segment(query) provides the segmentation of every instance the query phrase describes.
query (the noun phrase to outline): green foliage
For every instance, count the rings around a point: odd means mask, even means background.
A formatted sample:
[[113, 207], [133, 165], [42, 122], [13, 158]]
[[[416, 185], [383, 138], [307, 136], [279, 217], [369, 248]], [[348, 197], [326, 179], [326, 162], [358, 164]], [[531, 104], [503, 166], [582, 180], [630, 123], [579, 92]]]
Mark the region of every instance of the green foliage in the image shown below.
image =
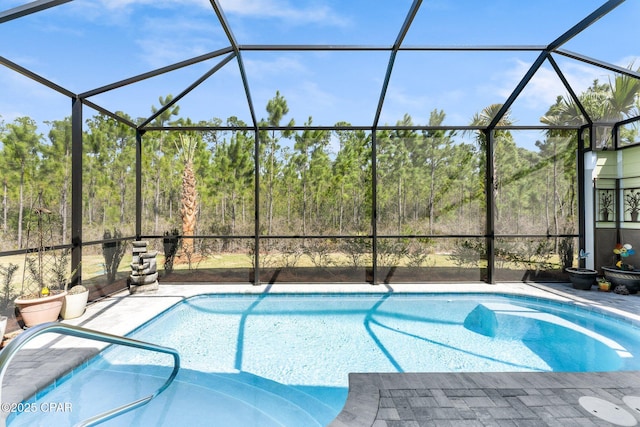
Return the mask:
[[408, 242], [404, 239], [379, 239], [377, 248], [378, 254], [378, 266], [384, 266], [391, 267], [399, 265], [401, 261], [409, 252]]
[[420, 267], [424, 266], [428, 259], [430, 252], [432, 252], [434, 243], [431, 239], [420, 238], [420, 239], [413, 240], [409, 241], [406, 255], [407, 259], [407, 266], [412, 267]]
[[352, 238], [341, 240], [340, 248], [343, 253], [347, 254], [352, 266], [355, 267], [361, 267], [372, 264], [371, 263], [372, 244], [370, 239], [363, 237], [359, 237], [355, 238]]
[[57, 289], [66, 289], [75, 271], [69, 273], [70, 263], [70, 249], [62, 249], [60, 250], [51, 252], [52, 257], [51, 268], [51, 275]]
[[331, 253], [334, 248], [328, 240], [322, 239], [314, 239], [313, 241], [309, 241], [304, 247], [303, 250], [304, 254], [310, 259], [314, 266], [319, 267], [328, 267], [332, 265]]
[[13, 277], [19, 267], [17, 264], [9, 263], [9, 266], [0, 265], [0, 312], [5, 314], [12, 308], [13, 302], [19, 294], [13, 289]]
[[486, 258], [486, 245], [481, 241], [476, 239], [474, 240], [465, 239], [463, 240], [458, 240], [450, 254], [448, 255], [448, 259], [455, 263], [459, 267], [464, 267], [468, 266], [475, 267], [479, 266], [479, 261]]
[[24, 299], [50, 295], [50, 291], [64, 291], [68, 282], [76, 271], [69, 273], [69, 249], [57, 249], [53, 246], [59, 238], [57, 235], [60, 225], [59, 217], [42, 205], [42, 192], [39, 197], [39, 207], [34, 208], [27, 214], [27, 226], [26, 241], [31, 250], [26, 253], [21, 295]]
[[550, 239], [543, 239], [539, 240], [521, 240], [506, 242], [502, 242], [500, 246], [495, 249], [496, 260], [503, 263], [510, 263], [515, 266], [537, 271], [542, 270], [551, 270], [559, 268], [557, 264], [550, 262], [553, 255], [553, 248], [554, 242]]
[[[377, 235], [483, 235], [486, 201], [486, 133], [474, 131], [472, 141], [450, 130], [421, 130], [407, 113], [397, 123], [398, 129], [383, 128], [375, 133], [348, 128], [349, 123], [337, 123], [341, 130], [309, 129], [293, 131], [286, 98], [279, 91], [267, 104], [257, 132], [234, 129], [247, 126], [236, 117], [226, 118], [224, 129], [209, 130], [224, 123], [219, 117], [198, 123], [179, 117], [179, 108], [171, 95], [158, 98], [159, 105], [151, 107], [154, 125], [197, 126], [204, 130], [184, 132], [146, 131], [142, 136], [142, 186], [141, 201], [143, 234], [156, 234], [177, 224], [179, 217], [182, 155], [193, 161], [200, 200], [196, 233], [249, 237], [255, 233], [256, 208], [260, 209], [260, 234], [269, 236], [340, 235], [352, 237], [318, 246], [280, 243], [276, 238], [261, 242], [265, 265], [298, 265], [302, 256], [321, 266], [335, 261], [334, 253], [348, 254], [349, 263], [359, 267], [370, 263], [372, 241], [369, 237], [375, 220]], [[494, 134], [494, 189], [497, 234], [570, 234], [576, 231], [577, 184], [575, 174], [576, 131], [549, 130], [531, 151], [518, 145], [517, 131], [497, 130]], [[21, 247], [23, 216], [40, 191], [62, 220], [55, 232], [56, 244], [66, 242], [70, 184], [70, 119], [52, 120], [46, 142], [31, 119], [23, 117], [5, 125], [0, 163], [7, 196], [4, 240], [9, 250]], [[85, 241], [98, 240], [103, 230], [115, 227], [125, 235], [134, 234], [136, 130], [111, 117], [99, 114], [87, 120], [83, 140], [83, 230]], [[485, 255], [481, 239], [452, 244], [448, 238], [424, 242], [413, 239], [381, 239], [378, 244], [381, 265], [425, 266], [430, 252], [447, 252], [458, 265], [476, 264]], [[637, 110], [637, 79], [616, 78], [606, 84], [596, 82], [579, 96], [591, 118], [625, 117]], [[561, 254], [566, 263], [570, 248], [561, 240], [548, 244], [533, 243], [532, 249], [502, 247], [499, 262], [537, 267], [546, 265], [550, 253]], [[541, 121], [555, 125], [583, 123], [584, 118], [572, 99], [559, 97]], [[503, 107], [496, 103], [475, 114], [470, 124], [486, 127]], [[435, 128], [444, 124], [446, 112], [436, 109], [430, 113], [428, 125]], [[219, 239], [215, 251], [242, 251], [228, 239]], [[501, 126], [516, 123], [509, 110], [497, 121]], [[115, 278], [115, 268], [105, 259], [107, 274]], [[279, 126], [280, 130], [264, 131], [264, 125]], [[126, 121], [143, 122], [124, 115]], [[311, 116], [304, 124], [314, 126]]]

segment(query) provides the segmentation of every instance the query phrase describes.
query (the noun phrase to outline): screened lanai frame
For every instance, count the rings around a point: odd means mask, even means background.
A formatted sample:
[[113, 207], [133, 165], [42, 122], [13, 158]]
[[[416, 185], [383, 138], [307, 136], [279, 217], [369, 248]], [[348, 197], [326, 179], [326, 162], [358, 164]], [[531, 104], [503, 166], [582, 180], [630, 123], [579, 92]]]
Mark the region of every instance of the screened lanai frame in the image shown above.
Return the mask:
[[[494, 46], [405, 46], [403, 42], [423, 2], [414, 0], [393, 44], [382, 46], [319, 45], [247, 45], [239, 44], [218, 0], [211, 0], [211, 5], [229, 41], [230, 46], [81, 93], [75, 93], [1, 56], [0, 64], [37, 82], [71, 99], [72, 143], [71, 238], [72, 268], [78, 268], [74, 282], [79, 283], [81, 276], [82, 247], [100, 242], [84, 240], [82, 226], [82, 194], [83, 106], [88, 107], [130, 127], [136, 134], [136, 204], [135, 235], [121, 238], [125, 240], [163, 237], [145, 235], [142, 231], [142, 150], [145, 132], [156, 131], [184, 132], [189, 131], [252, 131], [255, 137], [254, 160], [254, 188], [255, 230], [252, 236], [201, 235], [193, 238], [246, 238], [254, 240], [254, 283], [260, 284], [260, 245], [266, 239], [291, 238], [348, 238], [353, 236], [266, 236], [261, 234], [259, 140], [259, 131], [350, 130], [362, 130], [371, 132], [372, 144], [372, 203], [371, 234], [366, 237], [372, 242], [372, 283], [379, 283], [377, 263], [377, 239], [410, 238], [442, 238], [473, 237], [486, 240], [487, 271], [486, 282], [495, 283], [495, 241], [500, 238], [546, 238], [561, 237], [578, 238], [582, 248], [587, 231], [583, 213], [585, 208], [583, 195], [585, 191], [583, 151], [597, 148], [595, 139], [597, 123], [592, 121], [571, 85], [556, 62], [556, 56], [569, 58], [619, 74], [640, 79], [640, 74], [632, 70], [562, 49], [565, 43], [620, 5], [625, 0], [609, 0], [548, 45]], [[486, 195], [485, 233], [477, 235], [379, 235], [377, 225], [376, 133], [386, 130], [447, 131], [479, 131], [484, 133], [487, 142], [485, 155], [486, 165], [485, 186], [488, 190]], [[384, 52], [389, 58], [374, 116], [369, 126], [273, 126], [261, 124], [257, 118], [251, 92], [251, 84], [244, 70], [243, 53], [254, 51], [306, 51], [347, 52], [370, 51]], [[380, 118], [397, 54], [402, 51], [492, 52], [505, 51], [532, 52], [539, 55], [487, 126], [388, 126], [380, 124]], [[578, 139], [582, 142], [585, 130], [589, 130], [590, 145], [578, 144], [577, 169], [579, 225], [577, 234], [499, 235], [495, 227], [495, 195], [493, 189], [493, 170], [494, 132], [501, 130], [550, 130], [555, 129], [574, 130]], [[158, 127], [151, 124], [155, 118], [177, 103], [200, 84], [220, 70], [233, 59], [237, 60], [252, 124], [246, 127], [228, 126], [203, 127], [199, 126]], [[142, 123], [136, 124], [93, 102], [91, 97], [208, 60], [219, 60], [217, 64]], [[581, 111], [585, 124], [570, 126], [501, 126], [500, 121], [539, 69], [545, 63], [550, 64], [573, 101]], [[72, 0], [39, 0], [0, 13], [0, 24], [67, 3]], [[610, 123], [614, 148], [617, 148], [617, 127], [640, 119], [632, 118], [616, 123]]]

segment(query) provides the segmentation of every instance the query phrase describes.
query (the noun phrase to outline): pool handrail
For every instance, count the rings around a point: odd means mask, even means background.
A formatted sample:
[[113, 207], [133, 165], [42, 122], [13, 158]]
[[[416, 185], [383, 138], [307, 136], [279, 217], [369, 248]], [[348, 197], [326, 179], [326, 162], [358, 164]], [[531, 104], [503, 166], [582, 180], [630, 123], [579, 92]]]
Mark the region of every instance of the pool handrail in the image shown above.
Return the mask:
[[20, 349], [33, 338], [46, 333], [56, 333], [109, 343], [159, 352], [172, 355], [174, 360], [173, 371], [163, 385], [150, 395], [91, 417], [76, 424], [76, 427], [93, 426], [113, 418], [144, 405], [160, 394], [173, 382], [180, 368], [180, 355], [175, 349], [116, 335], [68, 324], [49, 322], [31, 327], [12, 340], [0, 353], [0, 401], [1, 403], [2, 382], [9, 363]]

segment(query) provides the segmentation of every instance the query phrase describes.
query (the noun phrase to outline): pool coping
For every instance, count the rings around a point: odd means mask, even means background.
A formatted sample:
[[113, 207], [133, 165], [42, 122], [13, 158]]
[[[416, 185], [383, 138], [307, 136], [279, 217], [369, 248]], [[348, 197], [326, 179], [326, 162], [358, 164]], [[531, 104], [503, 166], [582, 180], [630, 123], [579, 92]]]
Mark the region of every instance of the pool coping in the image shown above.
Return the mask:
[[[126, 335], [179, 302], [196, 295], [223, 293], [245, 294], [280, 293], [371, 293], [375, 294], [423, 292], [430, 293], [463, 293], [502, 294], [573, 302], [578, 306], [602, 313], [612, 314], [640, 326], [640, 316], [633, 313], [640, 313], [640, 299], [636, 296], [624, 296], [608, 293], [577, 291], [565, 284], [521, 283], [500, 283], [493, 286], [481, 282], [461, 284], [418, 284], [380, 285], [360, 284], [283, 284], [255, 286], [250, 284], [225, 284], [162, 283], [156, 292], [130, 295], [124, 291], [89, 305], [84, 315], [79, 318], [62, 322], [119, 335]], [[15, 360], [7, 371], [2, 388], [2, 403], [18, 403], [46, 392], [57, 385], [55, 381], [88, 361], [108, 344], [92, 342], [79, 338], [42, 335], [27, 344], [21, 351], [27, 352], [28, 357]], [[352, 410], [361, 408], [360, 416], [364, 417], [365, 407], [369, 411], [373, 409], [374, 384], [361, 379], [354, 373], [353, 393], [350, 376], [349, 396], [345, 405], [346, 414], [341, 413], [336, 420], [343, 419], [348, 413], [355, 425], [360, 425], [358, 417], [353, 418]], [[27, 379], [26, 374], [35, 370], [45, 374], [36, 383]], [[0, 410], [0, 425], [4, 423], [9, 413]], [[370, 412], [366, 419], [371, 420]]]

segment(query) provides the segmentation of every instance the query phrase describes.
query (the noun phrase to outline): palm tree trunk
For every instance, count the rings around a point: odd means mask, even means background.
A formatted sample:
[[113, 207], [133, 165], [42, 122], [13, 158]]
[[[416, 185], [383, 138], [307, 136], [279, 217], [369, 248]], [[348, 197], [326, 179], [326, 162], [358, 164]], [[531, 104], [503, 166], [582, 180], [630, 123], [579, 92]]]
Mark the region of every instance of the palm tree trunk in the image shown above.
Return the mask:
[[183, 235], [186, 239], [183, 239], [183, 251], [188, 255], [194, 254], [194, 243], [192, 237], [194, 234], [197, 218], [197, 200], [196, 181], [192, 162], [188, 161], [185, 165], [185, 168], [183, 173], [182, 188], [182, 206], [181, 210], [183, 230]]

